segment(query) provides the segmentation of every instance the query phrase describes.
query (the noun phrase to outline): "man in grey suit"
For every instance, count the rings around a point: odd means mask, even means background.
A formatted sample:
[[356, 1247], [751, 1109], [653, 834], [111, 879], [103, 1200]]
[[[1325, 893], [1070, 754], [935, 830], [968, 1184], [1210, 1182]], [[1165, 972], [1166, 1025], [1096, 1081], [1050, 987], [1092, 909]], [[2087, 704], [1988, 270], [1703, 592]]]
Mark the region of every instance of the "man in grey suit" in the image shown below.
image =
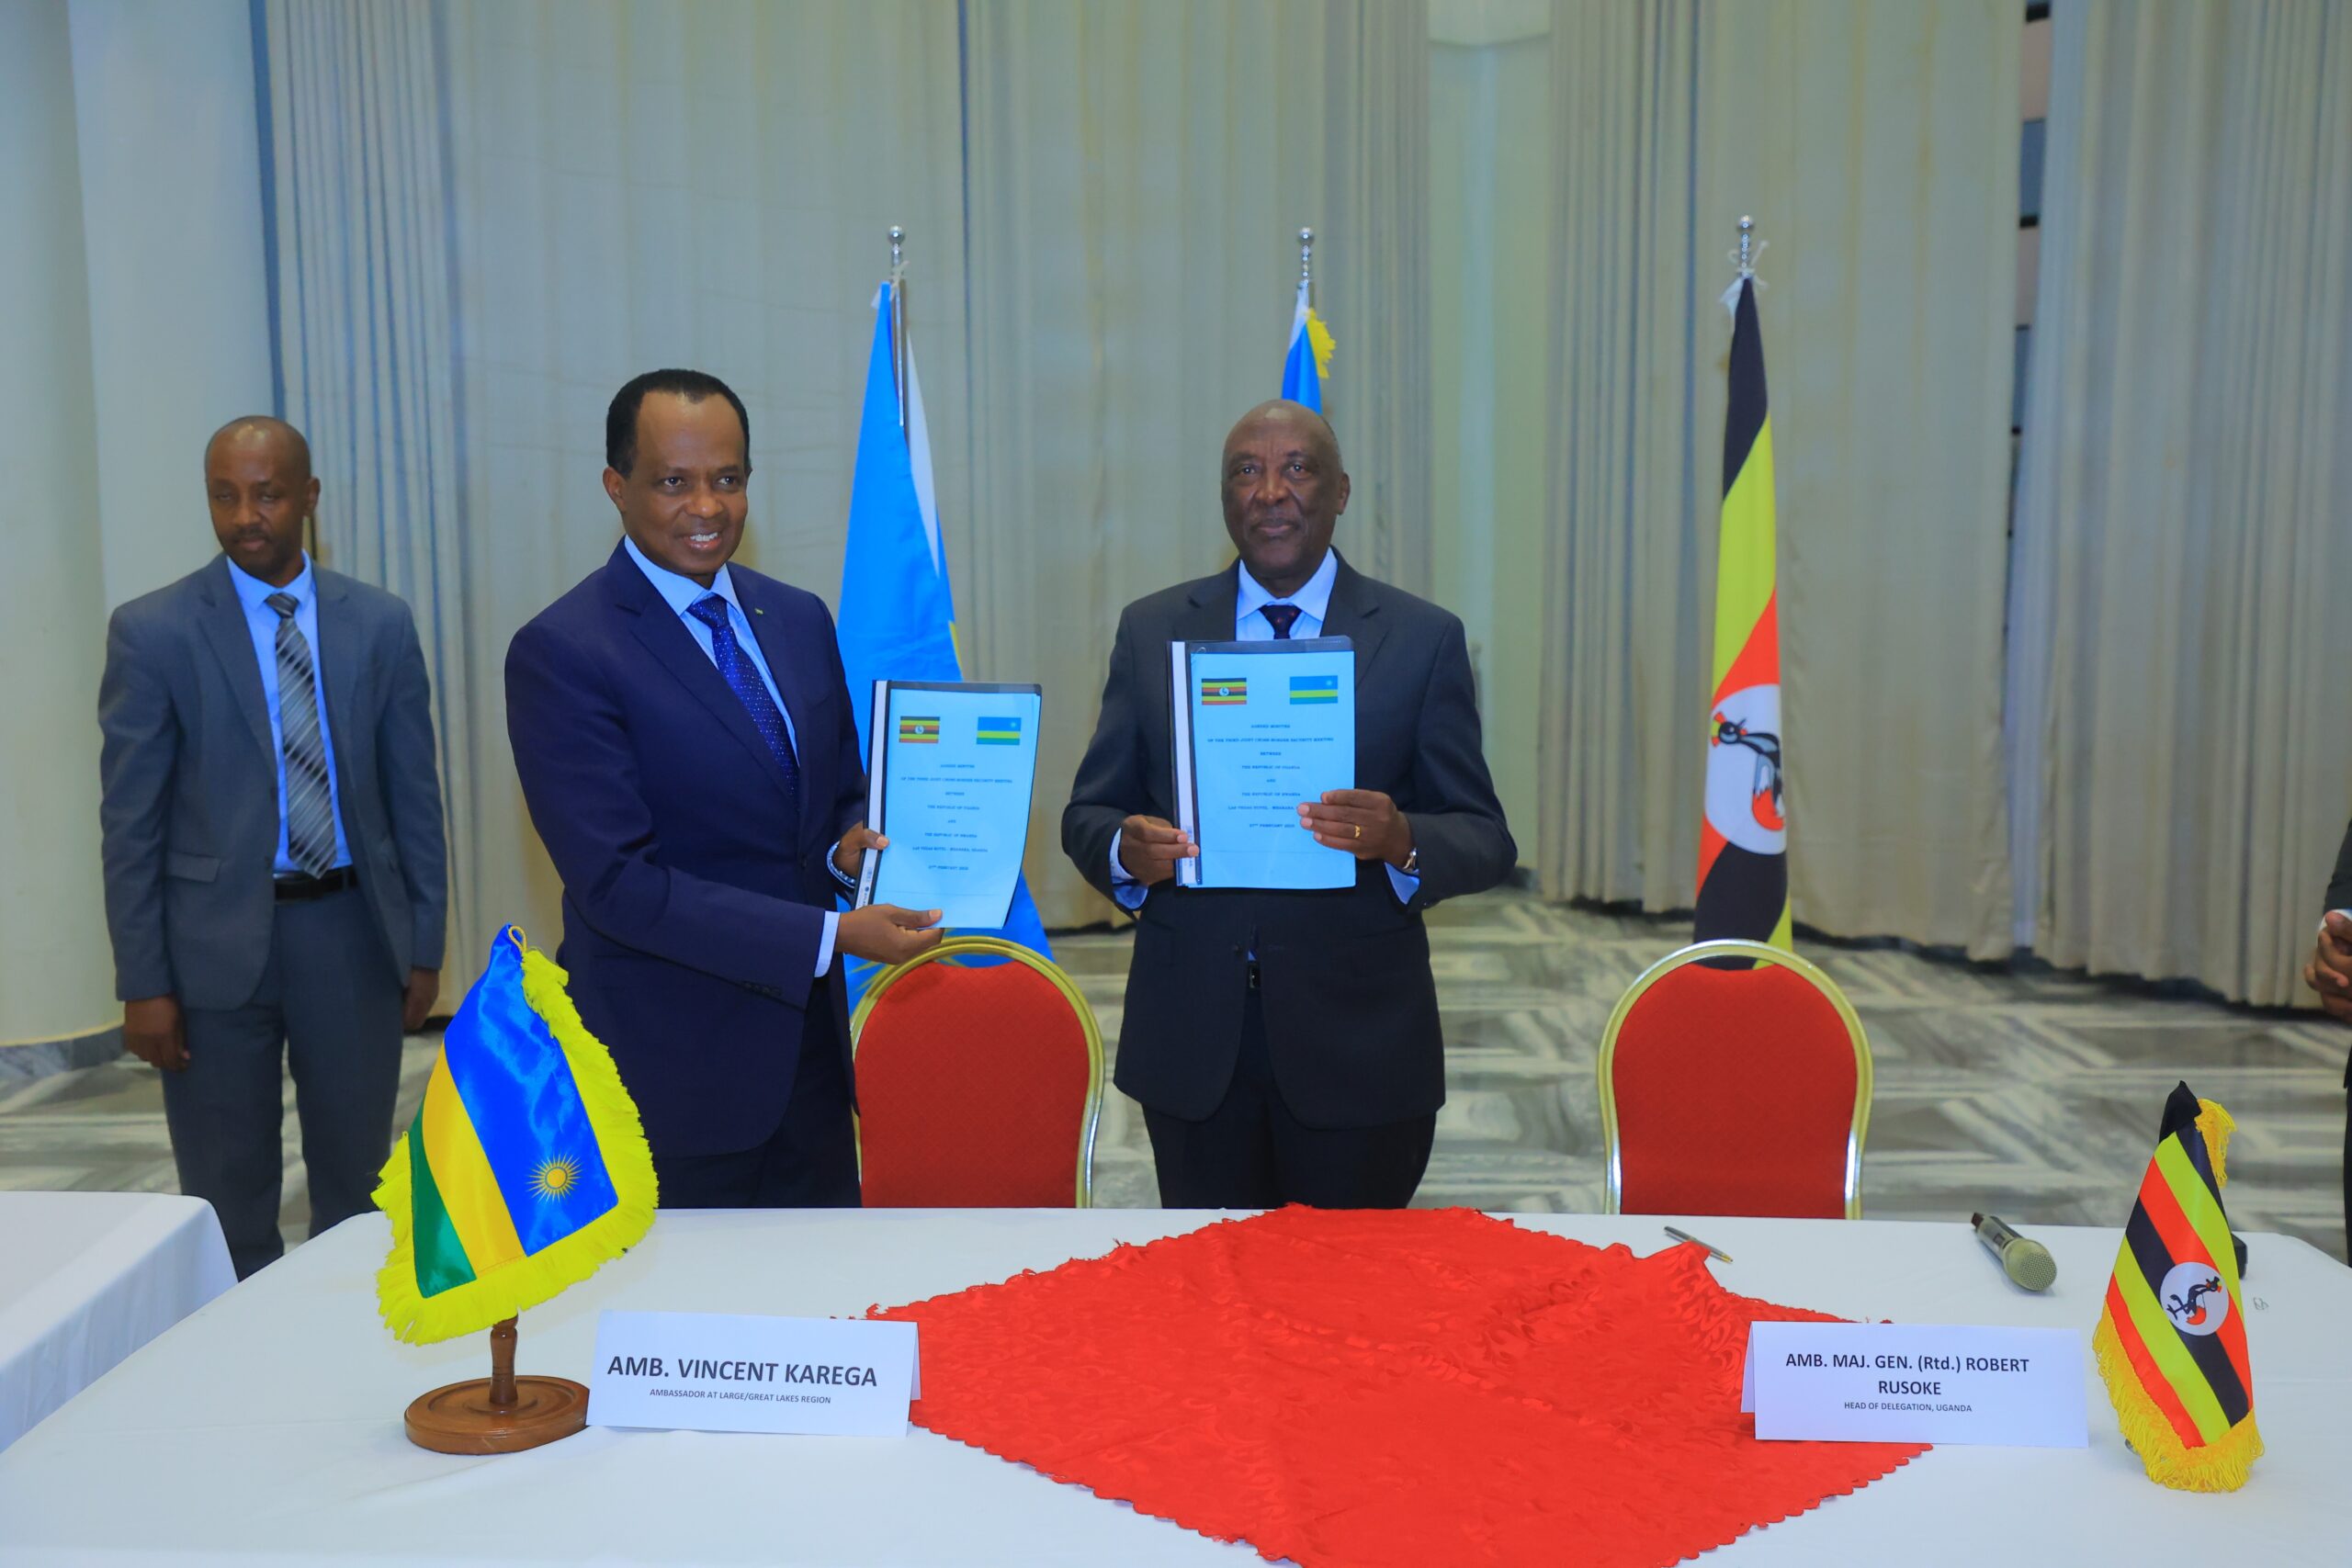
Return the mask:
[[215, 1206], [240, 1278], [280, 1256], [282, 1060], [291, 1060], [314, 1235], [365, 1209], [390, 1145], [402, 1033], [422, 1024], [437, 995], [446, 912], [445, 842], [425, 667], [409, 608], [398, 597], [312, 565], [301, 540], [321, 491], [301, 434], [277, 419], [248, 417], [223, 426], [205, 449], [207, 499], [222, 555], [183, 580], [120, 606], [112, 616], [99, 699], [105, 896], [128, 1048], [163, 1071], [166, 1114], [182, 1190]]

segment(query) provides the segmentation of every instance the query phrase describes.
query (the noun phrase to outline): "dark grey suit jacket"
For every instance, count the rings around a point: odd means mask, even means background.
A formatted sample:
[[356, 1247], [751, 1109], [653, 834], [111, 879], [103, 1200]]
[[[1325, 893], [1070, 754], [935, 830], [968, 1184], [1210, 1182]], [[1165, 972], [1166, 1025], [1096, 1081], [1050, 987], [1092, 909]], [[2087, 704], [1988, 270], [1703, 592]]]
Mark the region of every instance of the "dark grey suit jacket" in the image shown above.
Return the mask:
[[[255, 992], [270, 946], [278, 823], [277, 762], [256, 651], [224, 557], [196, 572], [119, 607], [111, 617], [100, 696], [103, 853], [107, 916], [121, 999], [173, 994], [187, 1008], [223, 1009], [243, 1005]], [[386, 963], [401, 984], [412, 967], [437, 969], [443, 961], [447, 901], [446, 848], [425, 664], [408, 605], [390, 593], [318, 567], [318, 663], [330, 728], [342, 824], [359, 886], [383, 937]]]
[[[1382, 863], [1361, 862], [1354, 887], [1323, 892], [1274, 893], [1155, 887], [1141, 907], [1117, 1057], [1116, 1085], [1147, 1107], [1186, 1119], [1206, 1118], [1221, 1099], [1236, 1063], [1250, 953], [1256, 953], [1272, 1064], [1283, 1100], [1303, 1122], [1333, 1127], [1382, 1125], [1433, 1111], [1444, 1100], [1442, 1035], [1421, 912], [1441, 899], [1497, 886], [1515, 866], [1516, 852], [1485, 761], [1464, 626], [1452, 613], [1357, 572], [1340, 560], [1321, 636], [1351, 637], [1356, 660], [1357, 787], [1387, 793], [1408, 816], [1420, 855], [1420, 884], [1409, 905], [1400, 902]], [[1063, 817], [1063, 847], [1089, 881], [1109, 895], [1109, 846], [1129, 813], [1174, 818], [1168, 645], [1173, 640], [1226, 640], [1235, 636], [1236, 568], [1133, 603], [1119, 622], [1099, 724]]]

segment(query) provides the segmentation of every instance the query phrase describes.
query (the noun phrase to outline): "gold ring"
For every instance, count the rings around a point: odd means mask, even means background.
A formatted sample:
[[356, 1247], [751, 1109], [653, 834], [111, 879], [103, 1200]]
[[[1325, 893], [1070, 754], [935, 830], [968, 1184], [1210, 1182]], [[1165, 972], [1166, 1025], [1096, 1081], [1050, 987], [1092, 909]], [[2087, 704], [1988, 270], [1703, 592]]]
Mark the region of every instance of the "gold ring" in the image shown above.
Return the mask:
[[1353, 838], [1359, 841], [1362, 838], [1362, 827], [1360, 823], [1353, 825]]

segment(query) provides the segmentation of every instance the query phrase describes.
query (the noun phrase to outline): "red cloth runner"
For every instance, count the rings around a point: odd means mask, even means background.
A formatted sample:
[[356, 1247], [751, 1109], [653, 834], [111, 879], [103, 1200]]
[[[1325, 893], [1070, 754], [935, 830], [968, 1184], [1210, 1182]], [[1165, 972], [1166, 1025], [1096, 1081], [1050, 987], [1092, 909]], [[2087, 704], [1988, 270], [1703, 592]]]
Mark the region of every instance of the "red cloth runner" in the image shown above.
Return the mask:
[[871, 1314], [920, 1323], [924, 1393], [911, 1413], [921, 1426], [1205, 1534], [1308, 1566], [1575, 1562], [1646, 1568], [1674, 1562], [1886, 1475], [1925, 1446], [1760, 1442], [1739, 1405], [1747, 1327], [1753, 1320], [1829, 1321], [1826, 1315], [1732, 1295], [1713, 1280], [1700, 1248], [1679, 1245], [1647, 1258], [1523, 1229], [1469, 1211], [1329, 1212], [1294, 1207]]

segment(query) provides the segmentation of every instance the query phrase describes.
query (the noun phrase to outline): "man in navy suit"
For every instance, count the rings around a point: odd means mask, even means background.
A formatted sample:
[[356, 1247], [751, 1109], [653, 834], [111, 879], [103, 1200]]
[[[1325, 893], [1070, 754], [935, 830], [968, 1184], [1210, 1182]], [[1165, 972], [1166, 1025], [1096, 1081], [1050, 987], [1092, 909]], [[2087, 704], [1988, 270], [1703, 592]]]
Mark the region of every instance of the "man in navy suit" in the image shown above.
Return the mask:
[[664, 1207], [854, 1206], [859, 1201], [841, 953], [889, 964], [936, 944], [938, 913], [880, 905], [836, 915], [834, 890], [849, 888], [864, 848], [883, 842], [859, 821], [866, 791], [852, 707], [828, 611], [813, 594], [729, 563], [743, 537], [751, 468], [745, 408], [725, 383], [697, 371], [659, 370], [631, 379], [608, 407], [605, 484], [626, 535], [606, 563], [515, 634], [505, 667], [509, 738], [531, 818], [564, 884], [562, 963], [582, 1022], [606, 1044], [642, 1115]]

